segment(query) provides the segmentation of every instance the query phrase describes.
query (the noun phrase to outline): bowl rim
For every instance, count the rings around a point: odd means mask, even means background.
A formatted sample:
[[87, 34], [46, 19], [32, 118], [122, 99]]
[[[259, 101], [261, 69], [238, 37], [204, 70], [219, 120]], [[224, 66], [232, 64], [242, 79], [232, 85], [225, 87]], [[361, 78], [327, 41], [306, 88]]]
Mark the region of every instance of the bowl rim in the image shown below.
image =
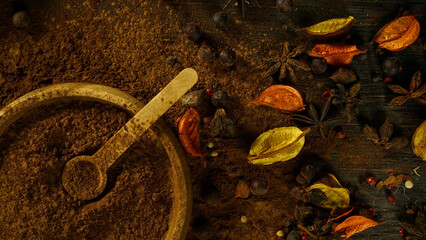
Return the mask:
[[[131, 115], [135, 115], [144, 105], [140, 101], [128, 94], [118, 89], [103, 85], [87, 83], [63, 83], [52, 85], [34, 90], [22, 96], [10, 103], [0, 110], [0, 137], [8, 129], [10, 125], [21, 117], [27, 112], [32, 109], [55, 103], [71, 100], [76, 100], [96, 102], [111, 105], [123, 110]], [[169, 227], [165, 235], [165, 240], [184, 240], [188, 229], [192, 210], [192, 193], [189, 167], [187, 161], [186, 155], [171, 128], [160, 118], [156, 123], [152, 125], [149, 131], [153, 133], [163, 145], [171, 164], [171, 173], [170, 180], [172, 185], [173, 197], [172, 209], [169, 215]]]

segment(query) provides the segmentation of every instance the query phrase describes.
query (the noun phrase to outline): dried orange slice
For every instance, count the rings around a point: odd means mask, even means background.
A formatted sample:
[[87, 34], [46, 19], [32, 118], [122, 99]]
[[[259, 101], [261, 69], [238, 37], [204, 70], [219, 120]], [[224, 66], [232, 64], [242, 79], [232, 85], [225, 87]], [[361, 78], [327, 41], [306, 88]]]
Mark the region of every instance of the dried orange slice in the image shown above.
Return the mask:
[[352, 61], [353, 57], [361, 53], [364, 53], [368, 50], [359, 50], [356, 45], [351, 45], [343, 43], [330, 43], [326, 44], [316, 44], [313, 49], [308, 54], [313, 57], [321, 57], [325, 59], [327, 63], [333, 66], [342, 67], [349, 65]]
[[303, 104], [303, 99], [301, 95], [295, 88], [285, 85], [272, 85], [264, 91], [258, 99], [250, 102], [257, 105], [262, 105], [278, 109], [284, 111], [303, 111], [305, 108]]
[[399, 51], [404, 49], [416, 41], [419, 35], [420, 31], [420, 25], [414, 15], [407, 15], [394, 20], [383, 27], [379, 31], [374, 38], [374, 41], [379, 44], [379, 47], [387, 49], [391, 51]]

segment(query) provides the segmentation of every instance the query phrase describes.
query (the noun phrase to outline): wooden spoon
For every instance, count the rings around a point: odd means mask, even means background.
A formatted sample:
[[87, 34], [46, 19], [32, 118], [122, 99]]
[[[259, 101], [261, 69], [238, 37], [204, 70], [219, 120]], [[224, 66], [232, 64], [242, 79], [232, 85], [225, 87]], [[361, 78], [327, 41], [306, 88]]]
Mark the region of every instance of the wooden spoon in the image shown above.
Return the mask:
[[181, 72], [158, 94], [147, 104], [117, 132], [92, 156], [77, 156], [66, 163], [62, 173], [62, 183], [67, 192], [74, 197], [84, 200], [89, 200], [97, 197], [104, 191], [107, 181], [107, 169], [129, 148], [133, 145], [150, 126], [154, 123], [177, 101], [197, 82], [198, 77], [196, 71], [191, 68], [186, 68]]

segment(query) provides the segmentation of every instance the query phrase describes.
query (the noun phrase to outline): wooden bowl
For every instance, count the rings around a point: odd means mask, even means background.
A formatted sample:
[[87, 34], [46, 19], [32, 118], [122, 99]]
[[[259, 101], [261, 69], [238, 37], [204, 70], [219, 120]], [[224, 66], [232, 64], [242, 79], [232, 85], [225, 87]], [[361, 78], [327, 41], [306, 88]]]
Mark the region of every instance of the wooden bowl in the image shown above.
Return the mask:
[[[143, 106], [137, 99], [117, 89], [101, 85], [84, 83], [67, 83], [53, 85], [35, 90], [17, 99], [0, 110], [0, 136], [6, 131], [11, 124], [21, 117], [28, 111], [37, 107], [59, 102], [70, 100], [77, 100], [97, 102], [111, 105], [119, 108], [127, 112], [132, 115], [136, 114]], [[185, 155], [180, 144], [172, 131], [161, 118], [148, 130], [153, 133], [163, 145], [168, 155], [171, 165], [171, 176], [170, 176], [173, 192], [173, 201], [171, 211], [169, 214], [169, 228], [166, 234], [165, 240], [184, 240], [189, 224], [192, 208], [192, 195], [189, 169]]]

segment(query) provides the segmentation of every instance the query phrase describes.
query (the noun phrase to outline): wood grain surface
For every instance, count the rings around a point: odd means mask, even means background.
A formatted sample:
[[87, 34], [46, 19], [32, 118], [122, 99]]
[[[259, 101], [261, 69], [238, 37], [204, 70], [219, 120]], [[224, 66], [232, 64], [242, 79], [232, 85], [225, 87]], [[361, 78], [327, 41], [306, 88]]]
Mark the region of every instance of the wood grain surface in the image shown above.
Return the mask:
[[[247, 9], [246, 19], [239, 23], [235, 24], [231, 21], [232, 26], [225, 33], [254, 46], [263, 39], [267, 39], [278, 44], [284, 40], [297, 41], [302, 37], [295, 31], [300, 27], [305, 27], [330, 18], [354, 16], [357, 22], [351, 29], [352, 37], [367, 43], [369, 56], [367, 64], [354, 62], [351, 66], [357, 73], [362, 83], [360, 98], [366, 102], [360, 106], [359, 119], [357, 123], [343, 125], [349, 140], [357, 143], [350, 147], [343, 147], [335, 150], [328, 156], [323, 156], [332, 172], [348, 186], [359, 186], [360, 178], [367, 173], [371, 173], [384, 180], [390, 172], [410, 174], [414, 181], [414, 187], [408, 190], [403, 187], [395, 188], [391, 191], [397, 199], [396, 204], [389, 203], [383, 191], [378, 191], [373, 188], [365, 190], [360, 188], [356, 197], [374, 208], [379, 218], [387, 222], [355, 235], [350, 239], [387, 239], [401, 239], [398, 234], [400, 227], [397, 221], [408, 203], [414, 203], [419, 205], [426, 200], [426, 164], [419, 158], [415, 156], [410, 147], [399, 151], [385, 151], [376, 146], [362, 135], [362, 124], [367, 123], [378, 128], [383, 122], [386, 117], [390, 117], [394, 125], [394, 136], [401, 136], [411, 138], [414, 131], [426, 118], [426, 107], [418, 104], [411, 100], [401, 107], [391, 108], [387, 106], [391, 99], [395, 96], [382, 81], [374, 82], [373, 77], [382, 73], [380, 62], [385, 56], [396, 56], [400, 58], [403, 71], [395, 79], [395, 83], [408, 86], [410, 78], [416, 71], [421, 70], [425, 80], [426, 72], [426, 52], [416, 50], [414, 46], [399, 52], [388, 52], [383, 55], [378, 54], [374, 46], [368, 44], [379, 29], [397, 16], [400, 6], [414, 14], [426, 14], [426, 1], [395, 1], [365, 0], [359, 1], [321, 0], [315, 1], [293, 0], [293, 12], [286, 14], [280, 13], [275, 7], [275, 1], [269, 0], [260, 1], [262, 8], [251, 6]], [[226, 1], [182, 0], [178, 1], [166, 1], [181, 12], [183, 16], [196, 22], [203, 22], [224, 6]], [[216, 43], [227, 45], [234, 45], [229, 42], [221, 42], [223, 32], [219, 32], [207, 24], [203, 29], [207, 35], [215, 39]], [[239, 9], [236, 5], [225, 10], [234, 19], [239, 19]], [[365, 156], [365, 164], [351, 164], [351, 158], [357, 156]], [[419, 176], [413, 174], [412, 169], [420, 165], [419, 173], [424, 173]], [[422, 27], [426, 27], [425, 16], [418, 18]], [[420, 37], [424, 41], [425, 29], [420, 32]]]

